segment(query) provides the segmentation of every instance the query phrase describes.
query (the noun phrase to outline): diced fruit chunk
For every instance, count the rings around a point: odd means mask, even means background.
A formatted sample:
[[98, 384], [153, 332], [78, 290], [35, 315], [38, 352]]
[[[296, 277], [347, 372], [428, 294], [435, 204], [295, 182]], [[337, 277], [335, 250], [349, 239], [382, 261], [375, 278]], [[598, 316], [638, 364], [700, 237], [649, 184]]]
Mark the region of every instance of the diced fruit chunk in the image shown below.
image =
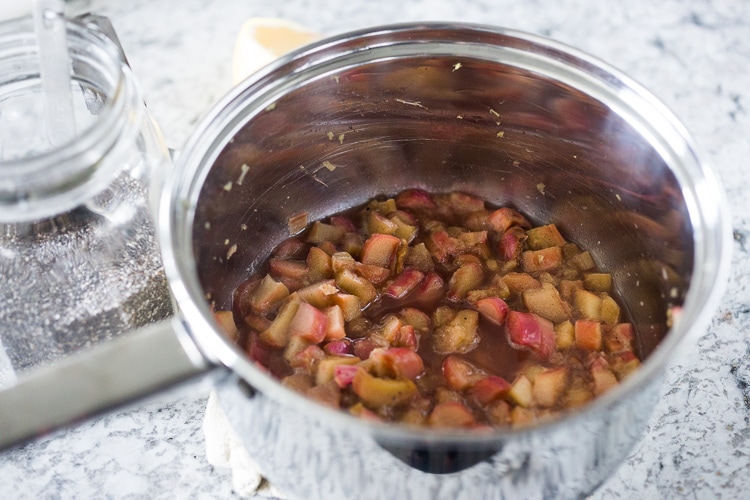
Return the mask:
[[449, 355], [444, 360], [442, 364], [442, 373], [446, 381], [447, 388], [460, 391], [466, 389], [481, 380], [487, 377], [487, 372], [481, 369], [472, 363], [460, 357], [453, 355]]
[[550, 224], [548, 225], [535, 227], [528, 230], [526, 232], [529, 247], [533, 250], [538, 250], [554, 246], [563, 246], [566, 242], [554, 224]]
[[562, 300], [556, 287], [549, 283], [543, 283], [541, 288], [529, 289], [524, 291], [522, 294], [524, 304], [529, 311], [549, 320], [555, 323], [559, 323], [568, 319], [570, 315], [568, 306]]
[[360, 262], [379, 266], [389, 268], [394, 261], [398, 249], [401, 243], [401, 239], [395, 236], [384, 234], [372, 234], [365, 242], [360, 255]]
[[498, 297], [487, 297], [476, 302], [475, 305], [481, 315], [492, 323], [498, 326], [504, 324], [509, 310], [507, 303], [502, 299]]
[[249, 303], [253, 311], [260, 314], [264, 314], [276, 309], [280, 304], [289, 294], [289, 289], [283, 284], [267, 274], [260, 282], [249, 298]]
[[317, 308], [305, 302], [301, 302], [298, 307], [289, 325], [289, 332], [291, 336], [299, 336], [313, 343], [319, 343], [325, 338], [328, 321], [327, 315]]
[[544, 407], [554, 407], [565, 388], [568, 371], [566, 367], [559, 368], [547, 370], [537, 374], [534, 379], [532, 392], [534, 399], [539, 406]]
[[414, 269], [410, 268], [406, 269], [398, 276], [394, 280], [387, 288], [384, 293], [384, 295], [397, 299], [401, 299], [421, 283], [424, 278], [424, 273]]
[[516, 347], [529, 350], [539, 357], [545, 359], [551, 354], [555, 346], [555, 337], [554, 326], [550, 321], [532, 313], [526, 313], [514, 311], [509, 311], [506, 323], [506, 329], [510, 344]]
[[538, 250], [529, 250], [522, 253], [522, 264], [524, 271], [532, 273], [555, 270], [562, 265], [562, 253], [560, 247], [551, 247]]
[[491, 375], [475, 382], [471, 387], [468, 392], [469, 397], [480, 406], [483, 406], [502, 397], [508, 393], [512, 387], [510, 383], [503, 378], [495, 375]]
[[360, 397], [364, 404], [370, 407], [377, 408], [385, 406], [395, 406], [405, 402], [417, 394], [417, 388], [413, 381], [406, 379], [401, 379], [395, 380], [375, 377], [371, 375], [364, 370], [360, 370], [355, 375], [352, 382], [352, 387], [355, 393]]
[[472, 412], [466, 406], [459, 402], [445, 402], [435, 406], [429, 416], [427, 421], [430, 426], [437, 427], [466, 427], [474, 425], [476, 421]]
[[576, 345], [583, 350], [596, 352], [602, 350], [602, 330], [600, 321], [586, 320], [577, 320], [575, 323], [575, 337]]
[[508, 396], [513, 402], [522, 407], [528, 407], [532, 406], [534, 402], [533, 393], [533, 383], [524, 375], [520, 375], [513, 383], [511, 388], [508, 393]]
[[379, 375], [380, 374], [394, 378], [405, 378], [413, 380], [420, 376], [424, 371], [424, 364], [419, 354], [413, 350], [406, 348], [395, 347], [384, 350], [374, 350], [369, 358], [372, 363], [378, 366]]
[[479, 340], [478, 324], [479, 320], [479, 315], [477, 311], [465, 309], [458, 312], [454, 318], [447, 324], [435, 329], [432, 340], [433, 344], [433, 350], [438, 353], [444, 354], [455, 353], [465, 353], [470, 351], [475, 348]]
[[301, 302], [296, 296], [283, 305], [276, 317], [267, 329], [260, 333], [260, 339], [268, 345], [279, 348], [286, 346], [289, 341], [290, 334], [289, 327]]

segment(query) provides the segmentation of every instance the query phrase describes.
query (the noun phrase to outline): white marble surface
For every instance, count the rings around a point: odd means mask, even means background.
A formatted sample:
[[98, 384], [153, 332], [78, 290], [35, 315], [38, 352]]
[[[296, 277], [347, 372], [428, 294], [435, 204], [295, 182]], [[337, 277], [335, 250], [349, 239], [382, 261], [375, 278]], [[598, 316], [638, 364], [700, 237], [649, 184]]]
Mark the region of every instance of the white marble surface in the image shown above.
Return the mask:
[[[654, 411], [647, 433], [618, 471], [591, 497], [597, 499], [622, 498], [743, 498], [750, 487], [750, 242], [750, 3], [740, 0], [630, 0], [626, 2], [604, 2], [597, 0], [458, 1], [452, 0], [400, 0], [317, 2], [310, 0], [185, 0], [178, 2], [166, 0], [75, 0], [68, 3], [70, 14], [89, 10], [110, 17], [169, 146], [179, 150], [199, 118], [231, 87], [231, 56], [235, 37], [243, 20], [251, 16], [276, 16], [293, 20], [327, 35], [375, 24], [419, 20], [469, 21], [500, 25], [553, 37], [608, 61], [642, 83], [666, 103], [686, 125], [715, 164], [723, 180], [733, 214], [734, 244], [732, 277], [727, 292], [705, 335], [689, 346], [669, 370], [661, 401]], [[195, 386], [193, 391], [164, 393], [161, 398], [77, 425], [0, 455], [0, 498], [235, 498], [228, 470], [214, 468], [207, 463], [201, 426], [207, 395], [205, 387]]]

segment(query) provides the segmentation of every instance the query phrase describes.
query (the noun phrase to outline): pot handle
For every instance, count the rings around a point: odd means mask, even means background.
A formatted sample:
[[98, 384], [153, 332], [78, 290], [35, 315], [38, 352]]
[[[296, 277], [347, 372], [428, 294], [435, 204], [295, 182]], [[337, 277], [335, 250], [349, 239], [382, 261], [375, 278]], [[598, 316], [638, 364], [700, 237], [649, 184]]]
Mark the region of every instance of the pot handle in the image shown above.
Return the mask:
[[144, 396], [207, 371], [209, 365], [188, 335], [177, 316], [135, 331], [117, 340], [106, 343], [86, 352], [73, 355], [57, 364], [34, 371], [20, 377], [16, 384], [0, 391], [0, 449], [6, 448], [73, 422]]

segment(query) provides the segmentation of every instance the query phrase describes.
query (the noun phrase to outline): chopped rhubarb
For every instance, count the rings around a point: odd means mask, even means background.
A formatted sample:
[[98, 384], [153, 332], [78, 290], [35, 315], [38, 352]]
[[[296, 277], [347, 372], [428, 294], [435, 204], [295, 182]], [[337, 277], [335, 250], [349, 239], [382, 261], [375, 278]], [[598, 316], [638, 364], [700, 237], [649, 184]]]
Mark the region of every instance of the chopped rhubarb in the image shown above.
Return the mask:
[[307, 256], [306, 262], [309, 272], [309, 279], [312, 283], [325, 279], [332, 278], [334, 275], [331, 256], [319, 247], [311, 247]]
[[296, 238], [290, 238], [282, 242], [276, 247], [272, 253], [272, 257], [280, 259], [294, 259], [303, 257], [307, 247], [306, 243], [300, 239], [295, 237]]
[[289, 332], [290, 336], [299, 336], [313, 343], [319, 343], [325, 338], [328, 321], [326, 314], [317, 308], [305, 302], [301, 302], [294, 315], [289, 325]]
[[533, 398], [539, 406], [548, 408], [556, 405], [566, 386], [568, 370], [565, 366], [559, 368], [551, 369], [537, 374], [534, 379], [532, 392]]
[[289, 362], [291, 367], [296, 368], [301, 368], [311, 374], [314, 372], [314, 368], [317, 362], [325, 357], [325, 353], [321, 348], [316, 345], [310, 345], [290, 358]]
[[507, 303], [502, 299], [498, 297], [487, 297], [476, 302], [475, 305], [481, 316], [496, 325], [503, 325], [506, 319], [509, 309]]
[[365, 279], [357, 275], [352, 271], [345, 269], [337, 274], [335, 281], [338, 287], [347, 293], [355, 295], [359, 300], [361, 306], [365, 306], [372, 302], [377, 296], [377, 291], [373, 285]]
[[609, 273], [586, 273], [583, 278], [583, 282], [586, 289], [595, 292], [609, 292], [612, 287], [612, 275]]
[[343, 339], [346, 335], [344, 314], [342, 309], [337, 305], [335, 305], [327, 308], [323, 311], [327, 318], [325, 333], [325, 340], [329, 341]]
[[600, 316], [603, 323], [611, 326], [617, 324], [620, 318], [620, 307], [610, 295], [603, 294], [602, 298]]
[[391, 282], [384, 292], [384, 295], [397, 299], [402, 299], [418, 285], [421, 283], [424, 278], [425, 274], [412, 268], [407, 268]]
[[335, 280], [323, 280], [311, 284], [295, 292], [298, 297], [303, 301], [308, 303], [318, 308], [325, 308], [331, 306], [333, 303], [334, 297], [339, 291], [335, 284]]
[[565, 321], [554, 326], [556, 337], [556, 345], [558, 349], [566, 349], [575, 345], [575, 329], [573, 324], [568, 320]]
[[448, 292], [447, 296], [448, 300], [456, 301], [464, 299], [468, 292], [479, 287], [484, 282], [484, 272], [480, 263], [470, 262], [459, 267], [451, 276], [448, 283]]
[[477, 345], [479, 341], [479, 334], [478, 330], [479, 316], [478, 312], [470, 309], [465, 309], [458, 312], [458, 314], [446, 325], [436, 328], [433, 334], [432, 342], [433, 350], [437, 353], [443, 354], [456, 353], [466, 353], [474, 349]]
[[574, 292], [574, 307], [578, 315], [583, 318], [598, 321], [601, 319], [601, 315], [602, 299], [597, 295], [589, 291], [583, 289], [579, 289]]
[[284, 284], [291, 291], [301, 288], [308, 274], [308, 270], [306, 262], [302, 261], [274, 258], [269, 260], [269, 273], [277, 280]]
[[339, 364], [334, 367], [334, 379], [337, 385], [342, 389], [351, 385], [357, 372], [363, 368], [355, 365], [347, 365]]
[[432, 255], [424, 243], [419, 243], [419, 244], [408, 247], [404, 263], [407, 266], [424, 273], [433, 271], [435, 266]]
[[641, 365], [640, 361], [633, 351], [625, 350], [626, 351], [621, 351], [610, 356], [611, 366], [617, 376], [618, 380], [621, 380], [626, 377]]
[[217, 324], [232, 342], [236, 342], [239, 336], [239, 330], [234, 320], [234, 313], [231, 311], [217, 311], [213, 313]]
[[526, 233], [521, 227], [515, 226], [504, 232], [498, 244], [498, 250], [502, 258], [507, 261], [516, 261], [520, 256], [523, 249], [523, 243], [527, 238]]
[[334, 380], [336, 367], [343, 365], [356, 365], [360, 362], [359, 358], [351, 356], [330, 356], [322, 359], [317, 362], [317, 369], [315, 375], [315, 380], [317, 385], [321, 385], [333, 380]]
[[406, 348], [393, 347], [386, 349], [377, 349], [373, 350], [369, 358], [371, 364], [377, 375], [393, 378], [405, 378], [413, 380], [420, 376], [424, 371], [424, 364], [421, 357], [413, 350]]
[[389, 268], [371, 264], [355, 263], [354, 272], [374, 285], [379, 285], [386, 281], [391, 275], [391, 271]]
[[412, 189], [401, 192], [395, 199], [397, 206], [402, 209], [425, 210], [435, 209], [437, 206], [430, 194], [425, 191], [417, 189]]
[[633, 347], [634, 334], [633, 325], [630, 323], [620, 323], [613, 326], [612, 328], [606, 336], [605, 343], [608, 352], [613, 353], [624, 351], [632, 351]]
[[395, 235], [398, 229], [398, 224], [377, 212], [373, 211], [369, 213], [366, 231], [370, 234], [376, 234]]
[[259, 314], [264, 314], [276, 310], [284, 299], [289, 295], [289, 289], [283, 284], [277, 281], [267, 273], [247, 299], [252, 310]]
[[375, 377], [371, 375], [364, 370], [361, 370], [356, 373], [352, 382], [352, 387], [354, 391], [360, 398], [364, 404], [372, 408], [378, 408], [386, 406], [396, 406], [407, 401], [416, 395], [418, 391], [414, 382], [408, 379], [401, 379], [395, 380]]
[[427, 238], [425, 242], [426, 247], [431, 253], [434, 259], [442, 263], [447, 262], [450, 258], [461, 254], [466, 250], [466, 246], [457, 238], [450, 236], [448, 232], [444, 230], [438, 230], [430, 234]]
[[324, 344], [323, 349], [326, 354], [333, 355], [352, 355], [353, 351], [352, 342], [346, 338], [341, 340], [336, 340], [328, 342]]
[[466, 406], [459, 402], [447, 402], [436, 405], [430, 414], [427, 420], [428, 425], [435, 427], [448, 427], [452, 428], [461, 427], [468, 427], [473, 426], [476, 422], [474, 415]]
[[435, 272], [430, 272], [425, 277], [415, 291], [415, 298], [418, 304], [424, 307], [432, 305], [440, 299], [443, 295], [445, 284], [444, 280]]
[[534, 313], [555, 323], [559, 323], [566, 320], [570, 317], [570, 312], [569, 307], [562, 299], [556, 287], [549, 283], [544, 283], [541, 288], [529, 289], [525, 290], [522, 294], [523, 302], [528, 311]]
[[338, 226], [324, 223], [316, 220], [312, 225], [307, 235], [307, 242], [315, 244], [320, 244], [329, 241], [335, 243], [342, 240], [346, 232], [344, 229]]
[[501, 278], [513, 295], [521, 295], [526, 289], [539, 288], [542, 286], [540, 281], [536, 279], [528, 273], [509, 272]]
[[341, 228], [347, 233], [353, 233], [357, 231], [357, 228], [353, 221], [347, 217], [334, 215], [330, 217], [330, 224], [337, 227]]
[[511, 226], [519, 226], [523, 228], [529, 228], [531, 226], [527, 219], [521, 214], [515, 210], [505, 207], [498, 209], [490, 214], [488, 220], [489, 226], [497, 232], [501, 234], [508, 230]]
[[511, 389], [511, 384], [502, 377], [492, 375], [476, 381], [469, 389], [468, 394], [469, 398], [479, 405], [484, 406], [506, 395]]
[[575, 341], [577, 346], [583, 350], [596, 352], [602, 350], [602, 330], [600, 321], [586, 320], [577, 320], [575, 323]]
[[268, 345], [279, 348], [286, 346], [289, 341], [290, 335], [289, 327], [293, 318], [294, 317], [301, 302], [295, 295], [282, 306], [279, 312], [267, 329], [260, 333], [260, 339]]
[[430, 317], [424, 312], [418, 309], [409, 307], [410, 308], [405, 308], [398, 312], [403, 324], [413, 326], [418, 331], [425, 332], [430, 328], [431, 324]]
[[442, 364], [441, 370], [446, 382], [446, 386], [451, 389], [461, 391], [470, 387], [474, 384], [488, 376], [487, 372], [461, 357], [453, 355], [449, 355], [444, 360]]
[[[641, 365], [633, 349], [639, 344], [632, 324], [620, 322], [621, 310], [611, 273], [597, 267], [590, 253], [564, 238], [554, 223], [533, 228], [525, 216], [510, 207], [494, 208], [472, 195], [455, 191], [432, 195], [416, 188], [391, 197], [375, 198], [361, 207], [310, 223], [307, 229], [295, 228], [299, 235], [279, 244], [262, 268], [268, 272], [247, 277], [234, 291], [231, 311], [216, 312], [216, 320], [259, 367], [280, 378], [284, 385], [321, 402], [365, 419], [441, 427], [471, 427], [473, 433], [496, 426], [525, 426], [548, 420], [609, 390]], [[664, 325], [670, 326], [669, 310]], [[299, 220], [306, 224], [307, 212]]]
[[394, 347], [403, 347], [414, 350], [418, 350], [419, 340], [419, 336], [412, 325], [403, 325], [399, 330], [392, 344]]
[[550, 224], [548, 225], [535, 227], [528, 230], [526, 232], [529, 248], [533, 250], [538, 250], [550, 247], [557, 246], [561, 247], [566, 244], [566, 241], [559, 232], [555, 224]]
[[510, 344], [517, 348], [529, 350], [542, 359], [548, 358], [555, 348], [555, 338], [554, 325], [549, 321], [535, 314], [513, 311], [509, 311], [506, 322], [506, 330]]
[[616, 377], [610, 368], [608, 363], [603, 358], [599, 358], [593, 362], [590, 369], [594, 385], [594, 394], [599, 395], [609, 390], [618, 385], [618, 382]]
[[520, 375], [513, 383], [511, 388], [508, 392], [508, 398], [521, 407], [528, 408], [534, 404], [533, 389], [533, 383], [524, 375]]
[[355, 295], [338, 292], [332, 298], [333, 303], [341, 308], [345, 321], [351, 321], [360, 316], [362, 311], [360, 299]]
[[539, 250], [527, 250], [522, 253], [522, 264], [524, 271], [531, 273], [546, 271], [552, 271], [560, 267], [563, 261], [560, 247], [550, 247]]
[[367, 264], [371, 264], [387, 268], [390, 268], [394, 261], [396, 254], [401, 243], [401, 239], [395, 236], [384, 234], [373, 234], [364, 243], [360, 256], [360, 262]]

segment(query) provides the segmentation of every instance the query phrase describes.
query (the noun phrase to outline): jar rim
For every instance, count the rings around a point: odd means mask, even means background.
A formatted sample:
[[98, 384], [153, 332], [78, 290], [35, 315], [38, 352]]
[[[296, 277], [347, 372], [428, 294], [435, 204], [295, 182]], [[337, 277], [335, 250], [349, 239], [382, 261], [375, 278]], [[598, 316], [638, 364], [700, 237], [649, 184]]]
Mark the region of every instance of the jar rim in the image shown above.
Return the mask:
[[[0, 160], [0, 170], [3, 178], [0, 182], [0, 220], [11, 221], [29, 220], [52, 215], [80, 203], [82, 194], [100, 190], [113, 177], [117, 162], [102, 162], [103, 157], [108, 155], [131, 118], [127, 116], [128, 104], [135, 91], [129, 86], [129, 69], [115, 43], [106, 35], [74, 20], [66, 20], [66, 28], [71, 57], [71, 77], [106, 96], [96, 112], [96, 120], [82, 128], [74, 137], [64, 143], [26, 157]], [[33, 66], [33, 59], [37, 57], [39, 49], [31, 17], [0, 23], [0, 48], [8, 49], [0, 57], [21, 58], [32, 64], [30, 74], [39, 78], [39, 66]]]

